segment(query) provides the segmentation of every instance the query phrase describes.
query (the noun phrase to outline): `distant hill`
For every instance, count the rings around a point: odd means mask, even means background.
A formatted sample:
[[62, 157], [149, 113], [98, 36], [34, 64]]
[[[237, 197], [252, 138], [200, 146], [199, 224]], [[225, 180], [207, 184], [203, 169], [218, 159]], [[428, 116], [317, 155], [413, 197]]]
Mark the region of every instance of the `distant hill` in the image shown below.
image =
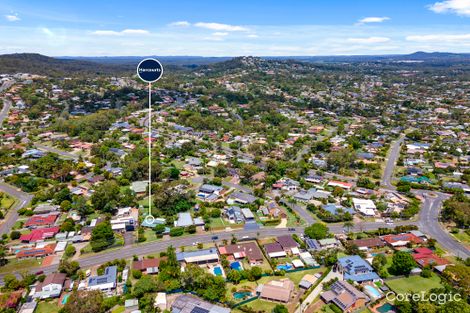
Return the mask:
[[64, 59], [48, 57], [40, 54], [23, 53], [21, 54], [10, 54], [0, 55], [0, 73], [10, 74], [15, 73], [29, 73], [42, 75], [57, 76], [91, 75], [115, 75], [129, 73], [129, 71], [133, 70], [133, 67], [123, 64], [106, 64], [82, 60]]
[[[375, 62], [387, 63], [406, 62], [421, 62], [432, 65], [443, 66], [461, 64], [470, 64], [470, 53], [422, 52], [416, 52], [411, 54], [399, 55], [362, 55], [340, 56], [288, 56], [252, 58], [247, 58], [255, 63], [247, 64], [247, 59], [243, 57], [211, 57], [189, 56], [153, 56], [162, 62], [166, 71], [172, 71], [189, 70], [194, 68], [211, 66], [214, 70], [234, 69], [238, 67], [247, 66], [262, 65], [261, 60], [279, 60], [283, 61], [290, 60], [294, 62], [334, 63]], [[0, 73], [19, 73], [23, 72], [44, 75], [54, 76], [97, 75], [129, 75], [133, 74], [138, 63], [144, 56], [83, 57], [50, 57], [38, 54], [28, 53], [10, 54], [0, 55]]]

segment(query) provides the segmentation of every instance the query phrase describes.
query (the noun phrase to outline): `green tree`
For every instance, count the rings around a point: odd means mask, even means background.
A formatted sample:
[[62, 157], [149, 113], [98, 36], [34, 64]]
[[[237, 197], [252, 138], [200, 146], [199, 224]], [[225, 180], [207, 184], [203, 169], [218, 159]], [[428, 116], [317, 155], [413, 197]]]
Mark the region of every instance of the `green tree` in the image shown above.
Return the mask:
[[277, 304], [272, 310], [272, 313], [288, 313], [288, 311], [287, 307], [281, 304]]
[[119, 199], [120, 189], [118, 184], [114, 181], [106, 181], [96, 187], [95, 191], [91, 197], [91, 201], [94, 207], [98, 210], [109, 212], [111, 212], [114, 208], [112, 204], [116, 204]]
[[98, 290], [92, 291], [78, 291], [74, 290], [70, 295], [67, 302], [61, 310], [61, 312], [66, 313], [104, 313], [106, 308], [102, 305], [104, 301], [102, 292]]
[[103, 221], [95, 226], [92, 231], [91, 239], [90, 244], [94, 252], [102, 251], [110, 246], [114, 243], [115, 237], [109, 221]]
[[328, 228], [325, 224], [319, 223], [315, 223], [305, 228], [304, 233], [307, 236], [312, 239], [318, 239], [316, 240], [328, 238], [329, 234]]
[[409, 275], [410, 271], [417, 266], [417, 265], [410, 253], [402, 251], [396, 251], [393, 255], [392, 260], [392, 264], [389, 270], [392, 273], [396, 275]]

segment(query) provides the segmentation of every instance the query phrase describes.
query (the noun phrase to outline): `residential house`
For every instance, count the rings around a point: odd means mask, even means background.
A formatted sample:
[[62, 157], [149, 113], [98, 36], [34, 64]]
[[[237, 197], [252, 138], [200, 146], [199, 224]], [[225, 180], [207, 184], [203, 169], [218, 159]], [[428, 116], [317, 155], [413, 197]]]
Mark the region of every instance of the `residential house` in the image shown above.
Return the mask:
[[291, 254], [298, 254], [299, 252], [299, 248], [298, 250], [299, 245], [292, 237], [291, 235], [285, 235], [281, 236], [277, 236], [276, 240], [281, 246], [286, 253]]
[[210, 303], [203, 300], [195, 296], [187, 294], [184, 294], [177, 297], [171, 306], [171, 312], [174, 313], [229, 313], [231, 312], [230, 308], [227, 308]]
[[434, 267], [435, 266], [441, 266], [449, 264], [447, 260], [436, 255], [433, 251], [428, 248], [423, 247], [421, 248], [416, 248], [414, 249], [414, 253], [412, 255], [413, 258], [420, 267], [425, 267], [429, 265]]
[[224, 246], [218, 248], [220, 254], [227, 256], [228, 260], [233, 260], [246, 259], [252, 266], [261, 264], [263, 261], [263, 256], [262, 252], [256, 243], [257, 242], [248, 242], [244, 243], [240, 243]]
[[231, 206], [231, 207], [224, 209], [224, 215], [230, 222], [239, 224], [244, 222], [244, 217], [241, 208], [237, 206]]
[[286, 257], [287, 255], [286, 251], [284, 251], [283, 247], [277, 242], [273, 243], [269, 243], [264, 245], [263, 247], [268, 256], [271, 258]]
[[270, 281], [263, 285], [259, 287], [260, 291], [260, 298], [264, 300], [283, 303], [288, 303], [293, 295], [294, 289], [294, 283], [287, 278], [279, 280], [274, 280]]
[[387, 244], [379, 237], [375, 237], [373, 238], [359, 239], [348, 241], [352, 244], [356, 245], [359, 249], [363, 250], [383, 247]]
[[36, 228], [45, 227], [50, 227], [54, 225], [57, 218], [58, 218], [59, 214], [51, 214], [49, 215], [35, 215], [29, 218], [24, 225], [24, 227], [32, 229]]
[[59, 232], [59, 227], [52, 227], [50, 228], [46, 228], [36, 229], [32, 230], [29, 234], [24, 234], [20, 236], [20, 241], [23, 242], [33, 242], [42, 241], [47, 239], [52, 238]]
[[133, 262], [132, 266], [133, 270], [137, 270], [147, 274], [154, 274], [158, 273], [159, 269], [159, 266], [161, 261], [166, 259], [166, 257], [161, 257], [163, 258], [151, 258], [143, 259], [136, 261]]
[[330, 290], [327, 291], [322, 294], [321, 297], [326, 303], [333, 303], [337, 305], [343, 312], [351, 312], [356, 310], [365, 306], [369, 299], [366, 295], [354, 287], [346, 281], [336, 281], [330, 286]]
[[366, 216], [375, 216], [376, 214], [376, 207], [373, 201], [369, 199], [366, 199], [352, 198], [353, 203], [355, 210]]
[[178, 262], [183, 262], [187, 263], [200, 264], [214, 263], [219, 261], [219, 256], [216, 248], [211, 248], [207, 249], [192, 251], [188, 251], [180, 252], [176, 254]]
[[18, 251], [16, 254], [16, 258], [18, 259], [35, 258], [39, 258], [47, 256], [53, 254], [56, 246], [56, 244], [49, 244], [47, 245], [41, 246], [34, 248], [30, 248]]
[[246, 193], [238, 192], [232, 192], [234, 193], [230, 194], [227, 200], [227, 203], [230, 205], [238, 204], [240, 205], [244, 205], [251, 204], [255, 202], [257, 198], [252, 195]]
[[88, 282], [88, 290], [99, 290], [103, 291], [110, 290], [116, 288], [117, 270], [117, 266], [110, 266], [105, 268], [105, 271], [103, 275], [89, 277]]
[[368, 263], [358, 255], [350, 256], [343, 257], [338, 260], [337, 266], [339, 271], [343, 274], [344, 280], [351, 280], [359, 283], [367, 281], [373, 281], [381, 279], [374, 271], [370, 264]]
[[197, 192], [197, 197], [205, 201], [214, 201], [218, 199], [224, 187], [206, 184], [203, 184], [199, 189], [198, 194]]
[[405, 246], [409, 243], [415, 244], [419, 244], [423, 243], [423, 239], [422, 239], [411, 233], [402, 233], [404, 234], [400, 234], [394, 235], [396, 234], [385, 235], [381, 237], [389, 246], [394, 247], [400, 247]]
[[332, 180], [328, 182], [328, 186], [333, 187], [338, 187], [342, 188], [346, 190], [350, 190], [353, 186], [353, 184], [351, 183], [344, 182]]
[[60, 273], [54, 273], [47, 275], [44, 281], [38, 283], [35, 287], [35, 291], [33, 297], [42, 299], [51, 298], [55, 298], [59, 297], [62, 291], [64, 284], [66, 280], [66, 274]]

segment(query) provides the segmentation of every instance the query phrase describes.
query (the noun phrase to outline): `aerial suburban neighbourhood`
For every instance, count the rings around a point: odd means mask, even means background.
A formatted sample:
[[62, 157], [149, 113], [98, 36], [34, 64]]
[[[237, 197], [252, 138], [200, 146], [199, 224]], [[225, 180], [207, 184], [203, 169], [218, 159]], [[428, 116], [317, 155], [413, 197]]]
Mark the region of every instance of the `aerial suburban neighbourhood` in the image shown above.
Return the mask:
[[[211, 313], [395, 312], [399, 313], [470, 312], [470, 53], [412, 53], [286, 57], [288, 52], [271, 56], [197, 57], [157, 57], [166, 71], [149, 84], [139, 70], [141, 57], [50, 57], [32, 53], [0, 54], [0, 313], [69, 313], [140, 312]], [[249, 27], [211, 23], [179, 22], [167, 27], [205, 28], [219, 31], [211, 35], [219, 41], [235, 32], [256, 36]], [[120, 40], [131, 34], [146, 35], [142, 29], [95, 33]], [[20, 14], [7, 13], [6, 20], [21, 23]], [[68, 50], [54, 55], [79, 55]], [[366, 19], [350, 27], [365, 27]]]

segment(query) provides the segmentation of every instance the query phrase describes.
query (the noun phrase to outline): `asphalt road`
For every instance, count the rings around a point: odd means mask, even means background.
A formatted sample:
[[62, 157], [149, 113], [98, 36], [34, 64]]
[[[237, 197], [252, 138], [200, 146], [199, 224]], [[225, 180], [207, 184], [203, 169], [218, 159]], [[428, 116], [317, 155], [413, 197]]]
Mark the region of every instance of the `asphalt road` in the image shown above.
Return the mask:
[[[3, 102], [3, 106], [1, 111], [0, 112], [0, 127], [3, 123], [3, 122], [7, 117], [12, 103], [11, 102], [11, 101], [5, 98], [2, 98]], [[0, 93], [10, 88], [14, 83], [13, 81], [10, 81], [3, 83], [1, 87], [0, 85]]]
[[25, 206], [32, 200], [33, 196], [27, 193], [20, 191], [15, 187], [4, 183], [0, 183], [0, 191], [9, 194], [17, 199], [17, 200], [13, 206], [8, 212], [4, 220], [1, 221], [0, 226], [0, 235], [9, 234], [13, 226], [17, 220], [19, 215], [18, 215], [17, 211]]
[[303, 220], [307, 222], [308, 226], [309, 225], [316, 223], [316, 221], [313, 217], [308, 211], [297, 204], [292, 202], [289, 202], [288, 199], [282, 199], [281, 202], [283, 204], [291, 209], [297, 213]]
[[[256, 230], [245, 230], [243, 229], [231, 231], [216, 232], [202, 235], [195, 235], [178, 238], [172, 238], [169, 240], [163, 240], [140, 244], [135, 244], [121, 249], [111, 250], [89, 256], [82, 257], [77, 260], [82, 268], [87, 268], [98, 265], [115, 259], [126, 258], [130, 258], [136, 255], [140, 256], [147, 255], [166, 250], [170, 246], [177, 248], [184, 246], [190, 246], [196, 243], [208, 243], [213, 242], [212, 236], [218, 236], [216, 241], [220, 243], [223, 239], [231, 240], [233, 236], [240, 240], [245, 240], [257, 238], [270, 237], [288, 234], [303, 234], [305, 228], [301, 227], [296, 227], [294, 231], [290, 231], [286, 228], [263, 228]], [[380, 227], [387, 228], [391, 228], [396, 225], [388, 225], [384, 223], [366, 223], [355, 225], [353, 229], [356, 231], [360, 231], [376, 229]], [[57, 271], [58, 265], [50, 265], [50, 266], [39, 268], [30, 268], [29, 271], [33, 273], [43, 270], [45, 274]], [[331, 225], [329, 227], [331, 232], [340, 234], [344, 232], [343, 225]], [[4, 274], [1, 274], [0, 279], [3, 283]]]
[[443, 193], [434, 192], [430, 193], [423, 191], [417, 191], [417, 193], [424, 197], [424, 204], [420, 211], [418, 225], [421, 231], [435, 239], [443, 248], [458, 257], [465, 259], [470, 257], [470, 250], [453, 238], [442, 226], [439, 221], [439, 213], [442, 207], [442, 202], [451, 196]]
[[402, 135], [399, 139], [394, 142], [390, 148], [390, 152], [389, 155], [383, 175], [382, 179], [381, 184], [387, 188], [388, 189], [393, 190], [397, 189], [392, 184], [393, 173], [396, 165], [396, 163], [399, 157], [400, 151], [401, 146], [404, 141], [404, 135]]
[[75, 161], [79, 159], [79, 156], [76, 155], [69, 152], [65, 151], [52, 147], [40, 144], [41, 143], [34, 143], [35, 147], [39, 150], [53, 153], [57, 154], [62, 157], [62, 158], [75, 160]]

